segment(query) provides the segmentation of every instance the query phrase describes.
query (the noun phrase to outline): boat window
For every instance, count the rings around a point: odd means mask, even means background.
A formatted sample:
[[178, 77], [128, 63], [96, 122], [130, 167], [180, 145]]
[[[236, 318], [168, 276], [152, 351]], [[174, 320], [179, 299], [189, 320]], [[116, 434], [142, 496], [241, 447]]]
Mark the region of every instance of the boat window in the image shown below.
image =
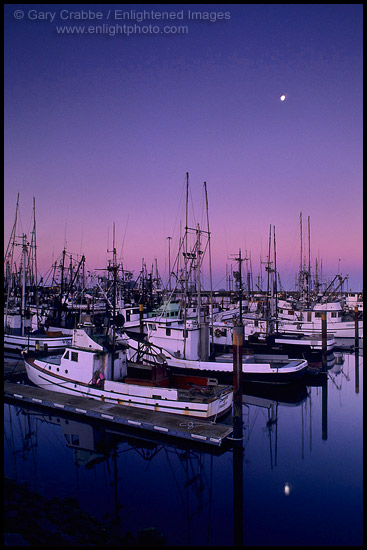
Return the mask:
[[78, 446], [80, 446], [80, 440], [79, 435], [75, 434], [64, 434], [65, 439], [69, 445]]
[[311, 312], [307, 312], [307, 321], [310, 322], [311, 322], [312, 318], [310, 317], [312, 317], [312, 313]]
[[71, 352], [71, 360], [77, 362], [78, 362], [78, 353], [76, 352]]
[[65, 360], [66, 359], [69, 359], [69, 351], [66, 351], [64, 355]]
[[293, 311], [292, 310], [288, 310], [288, 315], [292, 315], [293, 313]]
[[170, 328], [166, 328], [166, 336], [170, 336], [171, 334], [171, 329]]

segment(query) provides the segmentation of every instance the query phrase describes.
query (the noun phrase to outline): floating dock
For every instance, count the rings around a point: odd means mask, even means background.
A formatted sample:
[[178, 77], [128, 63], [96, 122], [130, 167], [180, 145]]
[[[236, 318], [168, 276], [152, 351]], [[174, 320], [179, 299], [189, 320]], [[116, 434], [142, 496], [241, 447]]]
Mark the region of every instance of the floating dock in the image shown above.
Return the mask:
[[210, 445], [221, 446], [223, 442], [227, 441], [233, 430], [232, 426], [181, 416], [108, 403], [89, 398], [75, 396], [43, 389], [38, 387], [4, 381], [4, 397], [16, 401], [63, 411], [77, 415], [101, 420], [129, 428], [151, 432], [162, 435]]

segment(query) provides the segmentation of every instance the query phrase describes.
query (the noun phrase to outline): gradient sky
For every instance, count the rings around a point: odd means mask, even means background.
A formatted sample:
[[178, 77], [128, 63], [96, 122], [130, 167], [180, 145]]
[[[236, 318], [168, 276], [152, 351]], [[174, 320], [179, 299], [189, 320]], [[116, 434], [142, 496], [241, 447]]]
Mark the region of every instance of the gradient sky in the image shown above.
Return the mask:
[[[311, 259], [322, 261], [324, 275], [330, 280], [338, 273], [349, 276], [348, 289], [362, 290], [362, 5], [304, 5], [152, 4], [147, 5], [7, 4], [5, 8], [5, 136], [4, 241], [7, 246], [14, 219], [17, 192], [20, 196], [20, 232], [31, 233], [33, 196], [36, 200], [38, 269], [43, 275], [62, 252], [63, 247], [76, 258], [84, 253], [88, 269], [104, 268], [112, 245], [112, 227], [116, 224], [116, 247], [124, 266], [138, 274], [144, 259], [149, 270], [156, 257], [160, 274], [167, 281], [168, 261], [168, 235], [171, 239], [171, 264], [177, 247], [180, 230], [185, 224], [185, 178], [188, 171], [195, 216], [191, 223], [203, 223], [203, 182], [207, 182], [214, 288], [225, 288], [226, 265], [236, 267], [232, 259], [241, 247], [242, 255], [251, 256], [254, 277], [260, 274], [260, 258], [266, 260], [270, 224], [276, 228], [277, 264], [283, 287], [294, 290], [300, 255], [300, 215], [302, 211], [305, 243], [308, 215], [311, 222]], [[183, 19], [130, 21], [115, 20], [114, 10], [183, 13]], [[103, 26], [104, 34], [60, 34], [59, 26]], [[138, 33], [138, 28], [150, 25], [156, 28], [186, 26], [187, 33]], [[203, 13], [227, 13], [226, 20], [188, 20], [189, 10]], [[102, 12], [104, 20], [72, 20], [70, 13], [89, 12]], [[112, 34], [116, 25], [135, 25], [136, 34]], [[56, 15], [54, 21], [44, 19], [46, 11]]]

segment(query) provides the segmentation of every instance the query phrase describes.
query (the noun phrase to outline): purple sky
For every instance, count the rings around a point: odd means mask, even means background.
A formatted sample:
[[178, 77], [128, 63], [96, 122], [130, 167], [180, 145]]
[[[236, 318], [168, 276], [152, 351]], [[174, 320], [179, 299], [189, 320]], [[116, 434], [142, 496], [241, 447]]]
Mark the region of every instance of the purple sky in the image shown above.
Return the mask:
[[[283, 287], [294, 290], [300, 255], [299, 214], [303, 213], [304, 241], [307, 237], [307, 217], [311, 219], [311, 258], [322, 260], [323, 273], [330, 281], [336, 274], [349, 275], [348, 289], [362, 290], [362, 5], [203, 5], [157, 4], [141, 5], [9, 4], [5, 6], [5, 128], [4, 241], [6, 247], [14, 219], [17, 192], [20, 196], [21, 231], [30, 234], [33, 196], [36, 200], [38, 269], [43, 275], [60, 255], [64, 246], [76, 257], [85, 254], [88, 269], [104, 268], [112, 245], [112, 226], [116, 224], [116, 247], [125, 267], [139, 273], [143, 257], [149, 270], [156, 257], [160, 273], [167, 281], [168, 261], [168, 236], [172, 236], [171, 263], [176, 250], [181, 225], [185, 225], [184, 208], [185, 175], [188, 171], [196, 221], [202, 222], [203, 182], [207, 181], [214, 281], [215, 288], [225, 288], [226, 265], [236, 267], [230, 258], [241, 248], [243, 255], [251, 256], [254, 278], [260, 273], [260, 256], [266, 260], [270, 224], [276, 228], [277, 264]], [[124, 21], [116, 18], [114, 10], [171, 14], [171, 20]], [[105, 34], [61, 35], [60, 26], [95, 27], [104, 25]], [[82, 11], [102, 12], [104, 20], [73, 20], [70, 11], [80, 15]], [[213, 21], [188, 19], [190, 9], [201, 16], [223, 12], [225, 19]], [[111, 36], [116, 24], [135, 26], [136, 34]], [[137, 33], [150, 25], [160, 31], [168, 24], [172, 33]], [[55, 15], [53, 21], [43, 19], [48, 11]]]

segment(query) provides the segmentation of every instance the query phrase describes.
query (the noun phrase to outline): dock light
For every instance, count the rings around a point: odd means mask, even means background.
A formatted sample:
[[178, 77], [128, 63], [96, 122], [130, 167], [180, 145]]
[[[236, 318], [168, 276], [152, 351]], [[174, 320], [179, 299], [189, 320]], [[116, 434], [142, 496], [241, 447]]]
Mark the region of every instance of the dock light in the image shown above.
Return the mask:
[[280, 99], [282, 102], [285, 101], [286, 97], [285, 93], [284, 95], [283, 93], [280, 97]]
[[285, 483], [284, 489], [284, 493], [287, 497], [290, 493], [290, 489], [291, 491], [289, 483]]

